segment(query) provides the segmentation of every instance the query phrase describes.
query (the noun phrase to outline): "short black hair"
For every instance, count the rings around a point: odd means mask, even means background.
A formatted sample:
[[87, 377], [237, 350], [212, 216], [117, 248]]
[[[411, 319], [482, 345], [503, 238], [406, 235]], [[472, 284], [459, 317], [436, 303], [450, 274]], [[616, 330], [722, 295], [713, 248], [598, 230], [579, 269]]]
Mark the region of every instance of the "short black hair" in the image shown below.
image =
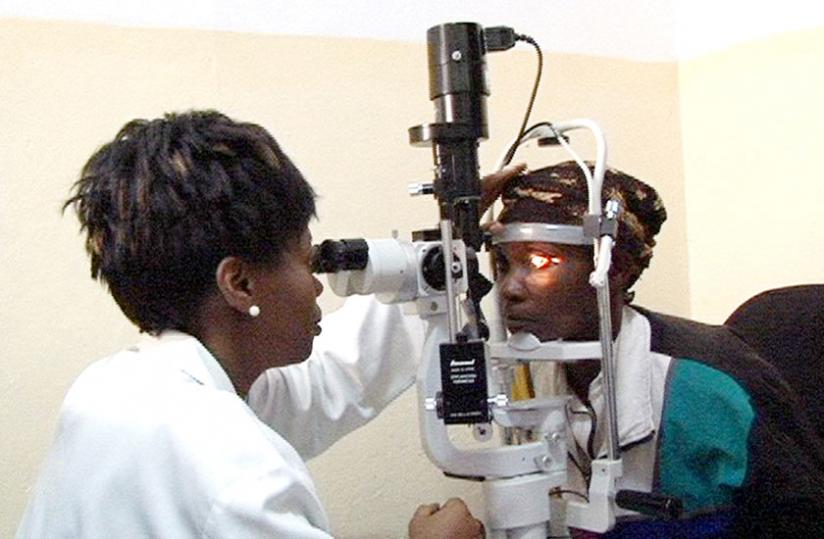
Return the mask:
[[73, 206], [86, 234], [86, 248], [90, 256], [92, 278], [104, 281], [123, 313], [143, 331], [154, 333], [167, 329], [186, 330], [206, 296], [216, 290], [215, 270], [225, 256], [236, 256], [254, 263], [278, 263], [289, 242], [298, 239], [315, 213], [315, 192], [265, 128], [251, 123], [237, 122], [216, 111], [191, 111], [183, 113], [169, 113], [155, 120], [134, 119], [125, 125], [112, 141], [99, 148], [87, 162], [64, 207]]

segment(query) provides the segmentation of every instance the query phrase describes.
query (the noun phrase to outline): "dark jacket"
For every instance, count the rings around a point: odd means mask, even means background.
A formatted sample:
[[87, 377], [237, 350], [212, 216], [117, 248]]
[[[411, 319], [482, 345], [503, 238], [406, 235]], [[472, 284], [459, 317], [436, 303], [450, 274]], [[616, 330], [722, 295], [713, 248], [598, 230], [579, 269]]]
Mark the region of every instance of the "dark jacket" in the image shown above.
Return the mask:
[[685, 518], [675, 521], [621, 521], [607, 537], [824, 537], [824, 446], [812, 427], [797, 396], [775, 369], [726, 327], [702, 324], [635, 308], [651, 322], [651, 351], [674, 357], [668, 372], [658, 440], [654, 491], [680, 498], [685, 506]]

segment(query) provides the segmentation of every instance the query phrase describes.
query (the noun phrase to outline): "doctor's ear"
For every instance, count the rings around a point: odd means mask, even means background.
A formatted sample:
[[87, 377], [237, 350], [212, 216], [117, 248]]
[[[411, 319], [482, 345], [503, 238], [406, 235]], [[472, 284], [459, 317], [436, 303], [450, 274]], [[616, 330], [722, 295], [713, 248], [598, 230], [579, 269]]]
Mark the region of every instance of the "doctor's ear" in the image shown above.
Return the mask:
[[228, 305], [242, 313], [246, 313], [254, 303], [253, 299], [255, 276], [251, 265], [237, 256], [227, 256], [220, 261], [215, 271], [215, 278], [217, 287], [221, 295]]

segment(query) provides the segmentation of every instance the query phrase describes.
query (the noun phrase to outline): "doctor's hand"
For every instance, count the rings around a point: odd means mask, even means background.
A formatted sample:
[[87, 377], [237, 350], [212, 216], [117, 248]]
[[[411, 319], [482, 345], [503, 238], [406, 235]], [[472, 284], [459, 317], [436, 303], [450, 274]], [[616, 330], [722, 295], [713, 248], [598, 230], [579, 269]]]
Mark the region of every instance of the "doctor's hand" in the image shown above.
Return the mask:
[[517, 164], [511, 164], [504, 167], [500, 170], [483, 177], [481, 181], [481, 206], [480, 211], [482, 215], [495, 201], [499, 197], [510, 180], [525, 171], [527, 167], [525, 163], [519, 163]]
[[415, 512], [409, 524], [409, 539], [481, 539], [485, 536], [484, 525], [472, 516], [464, 502], [457, 498], [450, 498], [441, 507], [437, 503], [422, 505]]

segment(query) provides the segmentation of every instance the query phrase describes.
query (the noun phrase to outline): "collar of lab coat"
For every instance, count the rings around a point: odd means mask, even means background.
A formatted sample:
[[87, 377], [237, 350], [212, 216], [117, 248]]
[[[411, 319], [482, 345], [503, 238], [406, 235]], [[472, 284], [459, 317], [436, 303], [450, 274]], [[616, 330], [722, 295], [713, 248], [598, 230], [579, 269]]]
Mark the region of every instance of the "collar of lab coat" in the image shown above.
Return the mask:
[[174, 330], [164, 330], [158, 336], [146, 335], [137, 343], [137, 348], [140, 353], [162, 362], [167, 366], [178, 369], [197, 383], [222, 390], [237, 393], [229, 377], [218, 361], [197, 338], [182, 332]]
[[[625, 307], [622, 312], [621, 329], [614, 345], [615, 377], [619, 446], [623, 448], [647, 438], [655, 431], [652, 398], [652, 361], [650, 353], [651, 332], [648, 320], [633, 309]], [[603, 374], [599, 373], [590, 385], [589, 392], [590, 401], [599, 418], [605, 418], [605, 408], [603, 390]], [[605, 439], [598, 452], [601, 456], [606, 453]]]

